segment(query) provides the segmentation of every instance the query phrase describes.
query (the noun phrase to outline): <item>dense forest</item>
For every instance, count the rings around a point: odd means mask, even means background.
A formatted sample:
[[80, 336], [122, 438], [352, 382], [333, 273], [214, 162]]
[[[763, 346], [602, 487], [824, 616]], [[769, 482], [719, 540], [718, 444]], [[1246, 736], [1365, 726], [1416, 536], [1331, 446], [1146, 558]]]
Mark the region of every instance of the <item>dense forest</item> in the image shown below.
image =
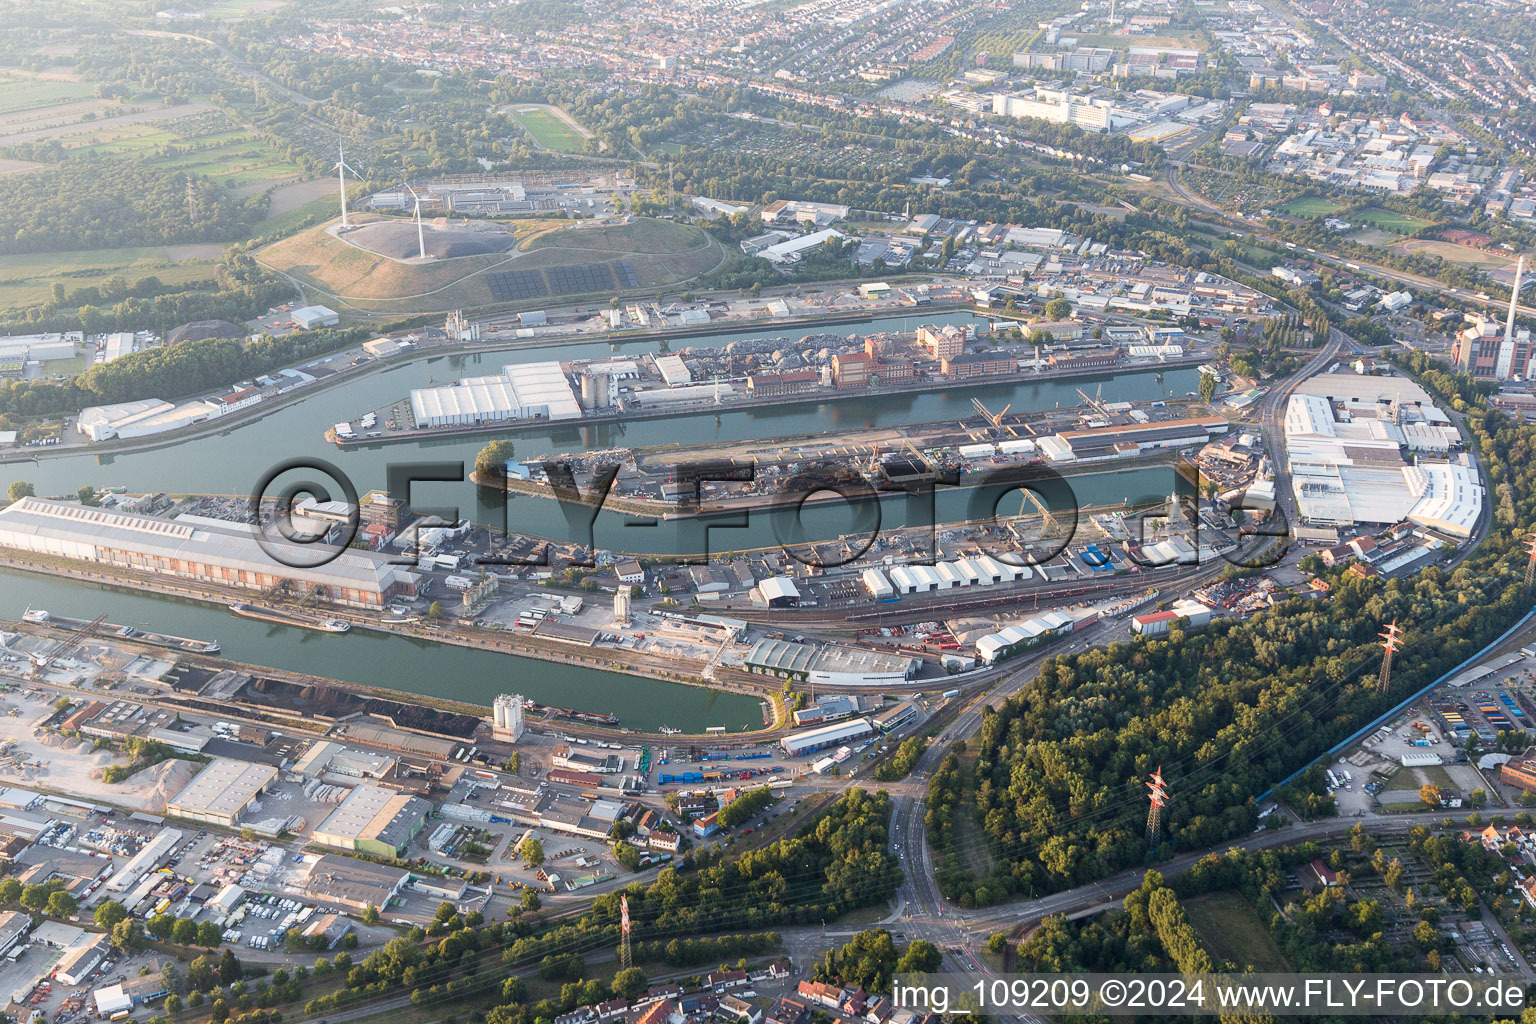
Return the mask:
[[[1369, 719], [1471, 656], [1532, 606], [1517, 568], [1519, 540], [1536, 512], [1536, 428], [1488, 408], [1482, 386], [1431, 368], [1426, 355], [1410, 352], [1408, 364], [1445, 407], [1462, 412], [1489, 473], [1494, 525], [1476, 553], [1452, 571], [1433, 566], [1413, 577], [1384, 581], [1330, 571], [1327, 601], [1299, 595], [1247, 620], [1216, 623], [1202, 632], [1173, 631], [1164, 639], [1123, 643], [1045, 661], [1035, 684], [984, 715], [973, 774], [967, 780], [955, 758], [932, 777], [927, 822], [941, 852], [939, 879], [946, 891], [964, 904], [993, 902], [1016, 892], [1062, 889], [1183, 850], [1205, 847], [1254, 828], [1257, 796], [1343, 739]], [[1143, 832], [1146, 775], [1160, 766], [1174, 796], [1165, 818], [1163, 845], [1149, 851]], [[1399, 661], [1390, 695], [1376, 693], [1379, 624], [1395, 619], [1405, 630], [1411, 655]], [[978, 815], [995, 869], [979, 879], [969, 870], [953, 816]], [[973, 796], [969, 807], [959, 805], [962, 793]]]
[[[263, 216], [268, 202], [263, 195], [242, 200], [222, 185], [177, 171], [152, 169], [134, 161], [91, 157], [70, 157], [56, 167], [7, 177], [7, 202], [0, 206], [0, 237], [7, 252], [23, 253], [115, 248], [228, 240], [244, 237], [251, 225]], [[16, 153], [23, 160], [37, 157]]]

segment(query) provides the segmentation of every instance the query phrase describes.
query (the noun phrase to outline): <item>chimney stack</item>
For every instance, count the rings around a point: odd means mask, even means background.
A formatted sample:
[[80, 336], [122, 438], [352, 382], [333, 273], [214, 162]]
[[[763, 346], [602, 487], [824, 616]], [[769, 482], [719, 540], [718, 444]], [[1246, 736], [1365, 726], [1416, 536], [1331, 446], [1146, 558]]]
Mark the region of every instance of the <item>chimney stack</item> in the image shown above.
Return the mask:
[[1513, 343], [1514, 337], [1515, 321], [1524, 263], [1524, 258], [1522, 255], [1517, 262], [1517, 270], [1507, 317], [1504, 339], [1505, 343]]

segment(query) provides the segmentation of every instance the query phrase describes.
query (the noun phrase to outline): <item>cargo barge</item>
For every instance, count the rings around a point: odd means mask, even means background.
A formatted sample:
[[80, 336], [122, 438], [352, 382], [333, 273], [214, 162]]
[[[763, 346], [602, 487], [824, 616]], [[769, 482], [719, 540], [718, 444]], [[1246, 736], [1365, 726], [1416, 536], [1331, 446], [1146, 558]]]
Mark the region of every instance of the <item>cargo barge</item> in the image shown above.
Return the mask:
[[229, 605], [229, 610], [235, 614], [243, 617], [322, 632], [336, 634], [344, 634], [350, 630], [351, 624], [344, 620], [332, 618], [324, 619], [317, 619], [263, 606], [237, 602]]
[[213, 655], [220, 653], [221, 648], [217, 642], [200, 640], [151, 631], [142, 630], [128, 626], [52, 615], [46, 610], [34, 610], [29, 608], [24, 612], [23, 620], [30, 623], [50, 626], [71, 631], [83, 631], [89, 628], [96, 635], [110, 639], [114, 638], [186, 653]]
[[619, 722], [618, 715], [611, 713], [603, 714], [541, 704], [531, 701], [525, 701], [524, 706], [527, 711], [536, 714], [544, 714], [554, 718], [559, 718], [595, 724], [613, 725]]

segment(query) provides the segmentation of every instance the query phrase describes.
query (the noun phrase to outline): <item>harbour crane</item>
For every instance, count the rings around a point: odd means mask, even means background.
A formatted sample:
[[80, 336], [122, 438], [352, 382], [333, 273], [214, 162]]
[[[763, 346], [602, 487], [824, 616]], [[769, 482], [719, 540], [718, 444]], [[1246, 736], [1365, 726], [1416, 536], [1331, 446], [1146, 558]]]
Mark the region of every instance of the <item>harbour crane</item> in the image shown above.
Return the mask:
[[1100, 383], [1094, 396], [1089, 396], [1081, 387], [1074, 389], [1083, 401], [1087, 405], [1095, 412], [1102, 416], [1108, 418], [1109, 414], [1106, 409], [1102, 399], [1102, 383]]
[[46, 654], [33, 654], [34, 668], [40, 670], [46, 668], [55, 661], [77, 650], [88, 640], [98, 632], [106, 617], [103, 613], [70, 636], [60, 641]]
[[1021, 487], [1020, 490], [1022, 495], [1019, 513], [1020, 517], [1024, 516], [1026, 504], [1033, 504], [1042, 517], [1042, 524], [1046, 533], [1052, 533], [1057, 530], [1058, 524], [1049, 507], [1043, 502], [1035, 491], [1027, 487]]
[[993, 427], [1001, 427], [1006, 430], [1010, 436], [1018, 436], [1016, 432], [1012, 427], [1004, 426], [1003, 419], [1011, 408], [1012, 403], [1007, 404], [1001, 412], [995, 414], [983, 404], [979, 398], [972, 397], [972, 406], [982, 418]]

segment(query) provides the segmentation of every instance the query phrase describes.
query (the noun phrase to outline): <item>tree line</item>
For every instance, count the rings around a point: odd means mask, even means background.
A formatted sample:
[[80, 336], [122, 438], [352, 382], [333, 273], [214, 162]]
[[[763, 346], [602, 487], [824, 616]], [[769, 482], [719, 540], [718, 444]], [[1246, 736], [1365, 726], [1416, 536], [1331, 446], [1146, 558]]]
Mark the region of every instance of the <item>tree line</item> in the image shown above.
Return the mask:
[[87, 406], [156, 398], [171, 400], [208, 391], [358, 344], [369, 336], [369, 330], [358, 327], [297, 331], [279, 338], [263, 337], [248, 343], [233, 339], [207, 339], [148, 349], [93, 366], [81, 374], [60, 384], [49, 381], [10, 381], [0, 384], [0, 414], [23, 417], [74, 413]]

